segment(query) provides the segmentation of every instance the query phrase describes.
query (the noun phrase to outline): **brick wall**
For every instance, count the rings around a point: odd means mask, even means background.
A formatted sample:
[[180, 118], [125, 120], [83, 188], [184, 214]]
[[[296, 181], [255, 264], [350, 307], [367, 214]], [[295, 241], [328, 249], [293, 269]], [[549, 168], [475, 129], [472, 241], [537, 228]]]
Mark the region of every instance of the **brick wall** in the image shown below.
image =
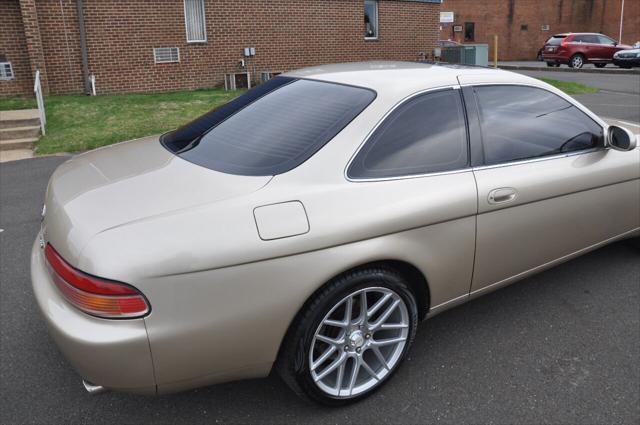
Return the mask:
[[33, 88], [33, 82], [23, 27], [19, 2], [16, 0], [0, 0], [0, 56], [4, 56], [6, 60], [12, 63], [12, 67], [16, 78], [11, 80], [0, 80], [0, 97], [23, 95], [31, 93]]
[[[375, 59], [395, 59], [416, 60], [419, 52], [432, 50], [437, 36], [439, 5], [396, 1], [381, 1], [379, 8], [380, 36], [378, 41], [364, 41], [363, 28], [363, 0], [243, 0], [207, 0], [205, 6], [208, 43], [187, 44], [182, 0], [164, 1], [162, 7], [154, 6], [151, 1], [137, 0], [127, 2], [87, 0], [85, 14], [90, 72], [96, 75], [98, 93], [109, 93], [133, 91], [159, 91], [208, 87], [222, 84], [224, 73], [236, 70], [244, 47], [256, 47], [256, 70], [282, 71], [323, 63]], [[153, 47], [180, 47], [180, 64], [154, 64]]]
[[[379, 40], [364, 41], [364, 0], [204, 0], [208, 42], [204, 43], [186, 43], [183, 0], [165, 0], [161, 2], [149, 0], [83, 0], [90, 75], [95, 75], [98, 94], [129, 92], [152, 92], [211, 87], [223, 84], [224, 73], [237, 71], [244, 47], [256, 47], [256, 71], [283, 71], [324, 63], [379, 59], [416, 60], [420, 52], [431, 52], [436, 43], [440, 4], [393, 0], [379, 0]], [[83, 93], [78, 23], [75, 0], [0, 0], [3, 9], [10, 10], [11, 21], [16, 30], [0, 29], [1, 36], [24, 40], [19, 27], [20, 2], [29, 14], [28, 28], [34, 27], [30, 15], [36, 15], [40, 34], [17, 48], [16, 53], [31, 49], [38, 56], [37, 46], [41, 44], [44, 55], [40, 68], [46, 68], [50, 93]], [[153, 47], [180, 47], [180, 63], [154, 64]], [[21, 77], [15, 83], [17, 93], [24, 88], [21, 84], [32, 83], [32, 78]]]
[[84, 89], [82, 73], [78, 20], [76, 8], [76, 0], [37, 0], [37, 10], [40, 28], [40, 33], [45, 59], [50, 93], [82, 93]]
[[[475, 22], [475, 43], [490, 43], [490, 58], [493, 58], [493, 34], [499, 35], [499, 59], [504, 60], [533, 60], [545, 41], [553, 34], [565, 32], [600, 32], [617, 39], [619, 34], [621, 0], [486, 0], [481, 2], [474, 0], [443, 0], [442, 11], [455, 11], [455, 25], [462, 25], [466, 22]], [[622, 42], [632, 44], [640, 39], [640, 0], [626, 0], [625, 7], [624, 32]], [[453, 39], [463, 42], [463, 33], [453, 33], [451, 24], [443, 27], [440, 33], [442, 39]], [[550, 31], [542, 31], [542, 25], [550, 25]], [[526, 25], [527, 29], [523, 30], [521, 25]]]

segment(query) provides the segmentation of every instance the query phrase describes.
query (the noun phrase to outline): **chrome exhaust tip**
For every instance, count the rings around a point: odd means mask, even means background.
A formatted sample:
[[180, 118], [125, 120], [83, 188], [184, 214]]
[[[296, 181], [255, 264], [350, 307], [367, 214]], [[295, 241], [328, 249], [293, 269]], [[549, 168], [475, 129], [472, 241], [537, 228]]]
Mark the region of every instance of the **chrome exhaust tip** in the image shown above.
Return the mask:
[[102, 386], [98, 386], [84, 380], [82, 380], [83, 385], [87, 392], [92, 395], [96, 395], [104, 392], [108, 390]]

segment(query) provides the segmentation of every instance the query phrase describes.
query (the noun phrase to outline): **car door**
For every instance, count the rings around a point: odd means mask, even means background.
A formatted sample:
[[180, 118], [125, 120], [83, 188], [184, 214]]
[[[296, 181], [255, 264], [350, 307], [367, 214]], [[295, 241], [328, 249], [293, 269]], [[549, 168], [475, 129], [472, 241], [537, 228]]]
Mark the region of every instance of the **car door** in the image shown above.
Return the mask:
[[[378, 125], [355, 155], [347, 169], [347, 177], [352, 184], [347, 186], [353, 195], [340, 195], [340, 206], [348, 211], [362, 211], [363, 219], [353, 216], [348, 218], [355, 223], [349, 231], [355, 233], [358, 222], [367, 223], [366, 235], [378, 231], [389, 234], [398, 232], [406, 246], [403, 258], [425, 272], [430, 285], [430, 300], [433, 312], [447, 303], [467, 297], [472, 276], [474, 258], [477, 205], [477, 190], [469, 159], [466, 119], [461, 92], [458, 88], [447, 87], [414, 94], [394, 107]], [[324, 195], [322, 210], [327, 211], [326, 204], [337, 205]], [[305, 201], [305, 205], [313, 215], [314, 205]]]
[[598, 46], [597, 48], [598, 54], [597, 58], [603, 61], [611, 61], [615, 52], [619, 49], [616, 48], [616, 42], [608, 37], [601, 35], [597, 36], [598, 42]]
[[481, 293], [543, 268], [609, 240], [628, 234], [640, 228], [640, 150], [621, 152], [604, 148], [604, 128], [583, 110], [562, 97], [543, 88], [505, 84], [499, 85], [477, 85], [465, 88], [465, 102], [470, 106], [470, 131], [480, 131], [481, 137], [473, 137], [474, 173], [478, 188], [478, 206], [476, 255], [471, 293]]
[[595, 37], [592, 37], [588, 35], [573, 35], [573, 48], [572, 54], [579, 53], [583, 54], [588, 61], [593, 57], [595, 43], [596, 41]]

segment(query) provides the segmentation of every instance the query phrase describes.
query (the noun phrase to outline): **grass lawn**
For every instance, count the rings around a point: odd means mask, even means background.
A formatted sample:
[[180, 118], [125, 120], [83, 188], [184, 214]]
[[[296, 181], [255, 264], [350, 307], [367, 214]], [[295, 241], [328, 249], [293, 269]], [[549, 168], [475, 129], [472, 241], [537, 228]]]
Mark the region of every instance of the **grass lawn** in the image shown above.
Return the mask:
[[37, 108], [37, 106], [35, 98], [13, 97], [6, 98], [0, 99], [0, 111], [10, 110], [25, 109], [33, 109]]
[[[140, 94], [101, 96], [92, 97], [79, 95], [67, 96], [49, 96], [45, 98], [47, 121], [46, 136], [42, 137], [36, 147], [36, 154], [48, 154], [60, 152], [75, 152], [88, 150], [123, 141], [165, 132], [184, 124], [219, 105], [227, 102], [238, 95], [242, 91], [225, 91], [221, 89], [214, 89], [156, 94]], [[0, 100], [0, 110], [27, 108], [32, 107], [27, 100], [11, 98]]]
[[600, 90], [597, 88], [578, 83], [573, 82], [569, 82], [552, 79], [544, 78], [539, 79], [561, 90], [570, 95], [575, 95], [591, 93], [595, 93]]

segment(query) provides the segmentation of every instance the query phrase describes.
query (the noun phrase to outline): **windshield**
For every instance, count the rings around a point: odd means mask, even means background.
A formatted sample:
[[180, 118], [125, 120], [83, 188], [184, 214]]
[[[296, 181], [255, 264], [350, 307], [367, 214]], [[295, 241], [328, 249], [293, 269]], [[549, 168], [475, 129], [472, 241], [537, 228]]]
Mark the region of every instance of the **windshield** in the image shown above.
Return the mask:
[[375, 92], [367, 89], [325, 82], [284, 77], [277, 77], [251, 90], [229, 103], [162, 137], [161, 141], [165, 147], [183, 159], [216, 171], [232, 174], [258, 176], [275, 175], [289, 171], [304, 162], [334, 137], [374, 100]]

